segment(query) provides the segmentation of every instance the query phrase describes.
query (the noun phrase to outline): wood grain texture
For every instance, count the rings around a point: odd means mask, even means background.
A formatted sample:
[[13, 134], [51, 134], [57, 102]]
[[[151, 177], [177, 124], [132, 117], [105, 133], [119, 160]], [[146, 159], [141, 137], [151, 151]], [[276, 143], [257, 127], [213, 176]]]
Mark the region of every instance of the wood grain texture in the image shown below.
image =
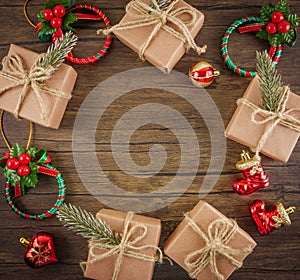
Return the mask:
[[[152, 102], [162, 103], [179, 111], [189, 122], [199, 142], [201, 161], [192, 184], [176, 201], [160, 210], [147, 213], [150, 217], [161, 218], [163, 227], [161, 242], [162, 247], [167, 238], [181, 221], [183, 213], [190, 210], [199, 200], [199, 188], [205, 177], [214, 174], [206, 174], [210, 162], [211, 146], [208, 130], [202, 117], [192, 106], [175, 95], [155, 89], [155, 80], [152, 88], [129, 93], [109, 107], [99, 122], [95, 137], [97, 156], [106, 176], [117, 186], [133, 193], [158, 191], [172, 180], [176, 174], [180, 160], [180, 146], [176, 137], [171, 131], [158, 125], [149, 124], [135, 132], [131, 140], [129, 150], [134, 161], [142, 166], [150, 163], [149, 150], [153, 144], [161, 144], [165, 147], [168, 157], [165, 165], [158, 175], [147, 178], [137, 178], [122, 172], [114, 160], [110, 140], [115, 124], [122, 115], [137, 105]], [[234, 273], [230, 279], [255, 280], [267, 279], [280, 280], [286, 279], [293, 280], [299, 279], [300, 271], [300, 243], [299, 238], [300, 228], [299, 209], [292, 217], [292, 227], [279, 229], [268, 236], [260, 237], [249, 214], [248, 205], [253, 199], [264, 199], [269, 207], [278, 200], [289, 206], [293, 205], [300, 209], [299, 173], [300, 167], [300, 145], [297, 145], [288, 163], [282, 164], [265, 157], [263, 159], [265, 168], [270, 177], [271, 187], [247, 197], [241, 197], [234, 193], [230, 184], [242, 175], [235, 169], [235, 164], [243, 147], [237, 143], [227, 140], [227, 148], [225, 162], [220, 178], [205, 200], [228, 216], [236, 219], [240, 226], [248, 232], [259, 244], [253, 253], [245, 261], [243, 267]], [[24, 220], [10, 210], [3, 195], [0, 201], [0, 234], [2, 241], [0, 252], [0, 279], [60, 279], [78, 280], [83, 278], [79, 262], [86, 259], [88, 250], [86, 240], [62, 227], [55, 217], [40, 222]], [[94, 213], [105, 206], [86, 189], [76, 170], [72, 154], [72, 135], [75, 118], [81, 104], [95, 86], [116, 74], [127, 70], [151, 66], [146, 62], [139, 61], [135, 53], [115, 39], [107, 56], [95, 65], [74, 66], [79, 75], [75, 88], [59, 130], [50, 130], [36, 125], [32, 145], [47, 149], [52, 156], [54, 165], [63, 173], [68, 188], [67, 201], [82, 207]], [[219, 46], [224, 31], [231, 22], [245, 16], [256, 16], [262, 4], [270, 2], [266, 0], [195, 1], [187, 0], [190, 4], [202, 11], [206, 17], [204, 27], [196, 38], [197, 43], [209, 45], [207, 52], [200, 58], [191, 51], [182, 58], [174, 70], [186, 74], [192, 64], [201, 60], [208, 61], [221, 71], [221, 76], [207, 90], [218, 108], [226, 127], [236, 107], [235, 101], [242, 95], [250, 80], [234, 75], [223, 64], [220, 53]], [[6, 56], [10, 42], [37, 52], [45, 51], [48, 45], [39, 41], [33, 28], [28, 25], [23, 15], [23, 1], [14, 1], [2, 0], [0, 4], [1, 26], [0, 57]], [[54, 235], [59, 262], [38, 270], [29, 269], [23, 262], [24, 247], [19, 244], [19, 237], [24, 236], [29, 237], [39, 231], [48, 231]], [[233, 34], [230, 39], [230, 52], [236, 63], [250, 69], [254, 67], [255, 51], [267, 48], [267, 44], [255, 38], [253, 34], [242, 35]], [[32, 212], [41, 212], [50, 207], [56, 198], [56, 185], [54, 180], [42, 177], [37, 189], [32, 190], [28, 196], [23, 197], [20, 205]], [[283, 56], [278, 66], [279, 71], [284, 74], [284, 82], [290, 85], [293, 92], [300, 93], [299, 67], [300, 42], [294, 48], [284, 47]], [[105, 40], [96, 35], [96, 30], [104, 24], [97, 23], [77, 22], [80, 41], [74, 52], [78, 56], [95, 54]], [[25, 143], [29, 124], [25, 121], [16, 121], [13, 117], [5, 114], [5, 130], [11, 142]], [[127, 0], [103, 1], [88, 1], [103, 10], [114, 25], [122, 18]], [[153, 280], [182, 280], [189, 279], [185, 271], [176, 265], [172, 267], [167, 264], [156, 266]], [[35, 21], [35, 14], [43, 7], [43, 1], [31, 1], [28, 9], [30, 17]], [[91, 182], [96, 179], [93, 175], [98, 169], [92, 161], [86, 169], [89, 173]], [[296, 0], [289, 0], [291, 10], [300, 14], [300, 3]], [[166, 194], [158, 192], [153, 204], [164, 200]], [[126, 203], [131, 196], [119, 196], [120, 205]], [[5, 143], [0, 139], [0, 155], [6, 151]], [[178, 197], [178, 191], [174, 190], [168, 197]], [[183, 173], [184, 178], [189, 178], [190, 173]], [[4, 179], [1, 175], [0, 184], [4, 186]], [[113, 192], [107, 197], [115, 197]]]

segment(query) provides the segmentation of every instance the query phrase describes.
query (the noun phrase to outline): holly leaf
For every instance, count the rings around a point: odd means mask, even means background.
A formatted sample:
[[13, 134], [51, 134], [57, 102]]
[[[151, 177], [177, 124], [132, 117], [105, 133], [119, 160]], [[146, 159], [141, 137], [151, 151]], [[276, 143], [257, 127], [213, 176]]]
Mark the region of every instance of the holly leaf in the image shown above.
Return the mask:
[[264, 26], [262, 29], [257, 32], [256, 36], [261, 39], [266, 40], [268, 40], [268, 34], [265, 29]]
[[73, 13], [69, 12], [70, 13], [67, 13], [63, 20], [63, 24], [62, 29], [67, 30], [75, 31], [74, 30], [74, 28], [73, 28], [69, 25], [77, 21], [78, 20], [77, 16]]
[[263, 22], [270, 22], [271, 20], [271, 16], [274, 11], [274, 8], [270, 7], [271, 6], [264, 4], [266, 5], [263, 5], [260, 11], [260, 17], [262, 18]]
[[31, 159], [34, 159], [36, 154], [36, 148], [35, 147], [31, 147], [25, 152], [31, 156]]
[[288, 23], [289, 21], [291, 25], [291, 29], [293, 29], [297, 27], [299, 25], [300, 17], [299, 17], [295, 14], [290, 14], [287, 19]]
[[45, 3], [44, 7], [47, 8], [53, 9], [56, 5], [63, 5], [66, 9], [70, 9], [75, 3], [77, 1], [73, 0], [49, 0]]
[[290, 13], [289, 4], [288, 6], [288, 1], [286, 0], [281, 0], [283, 1], [279, 1], [277, 5], [275, 7], [275, 11], [277, 11], [282, 12], [285, 18], [287, 18]]
[[22, 177], [20, 182], [21, 186], [31, 187], [35, 187], [38, 182], [37, 174], [33, 174], [31, 172], [28, 176], [24, 177]]
[[29, 166], [31, 171], [30, 174], [37, 174], [38, 172], [38, 167], [36, 163], [34, 162], [29, 162]]
[[18, 158], [19, 155], [25, 152], [25, 149], [23, 147], [16, 143], [11, 149], [10, 152], [10, 157], [14, 158]]
[[43, 10], [41, 10], [37, 15], [38, 21], [41, 22], [45, 22], [48, 21], [44, 18], [43, 14]]
[[6, 166], [4, 169], [4, 176], [9, 179], [10, 179], [10, 182], [12, 186], [15, 186], [16, 185], [20, 182], [21, 178], [17, 173], [15, 170], [8, 169]]
[[52, 35], [56, 30], [56, 29], [52, 27], [49, 23], [50, 22], [45, 22], [41, 24], [40, 34], [41, 33], [45, 35]]

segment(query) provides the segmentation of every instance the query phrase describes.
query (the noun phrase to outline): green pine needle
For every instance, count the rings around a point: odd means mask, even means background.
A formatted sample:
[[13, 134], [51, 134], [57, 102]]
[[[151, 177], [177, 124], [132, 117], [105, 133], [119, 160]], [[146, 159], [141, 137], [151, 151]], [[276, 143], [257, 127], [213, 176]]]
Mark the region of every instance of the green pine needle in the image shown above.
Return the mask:
[[[156, 0], [157, 3], [161, 10], [165, 10], [173, 0]], [[153, 5], [153, 0], [152, 0], [150, 4], [151, 7], [154, 8], [155, 8], [154, 3]]]
[[111, 245], [118, 245], [121, 240], [121, 235], [118, 233], [114, 233], [111, 229], [109, 225], [100, 219], [96, 218], [89, 212], [85, 210], [75, 206], [71, 204], [63, 204], [60, 208], [57, 217], [65, 226], [81, 235], [86, 238], [91, 239], [98, 240]]
[[73, 48], [76, 45], [78, 38], [76, 35], [71, 32], [66, 32], [62, 38], [59, 38], [57, 42], [49, 47], [45, 56], [42, 56], [38, 62], [38, 66], [40, 66], [44, 68], [52, 67], [56, 70], [60, 65], [60, 64], [64, 62], [65, 58], [67, 55]]
[[268, 111], [277, 112], [280, 108], [280, 104], [283, 93], [282, 85], [283, 86], [281, 74], [280, 76], [276, 68], [272, 65], [272, 61], [267, 51], [261, 52], [256, 52], [256, 68], [258, 73], [258, 77], [260, 84], [262, 94], [262, 98], [263, 108]]

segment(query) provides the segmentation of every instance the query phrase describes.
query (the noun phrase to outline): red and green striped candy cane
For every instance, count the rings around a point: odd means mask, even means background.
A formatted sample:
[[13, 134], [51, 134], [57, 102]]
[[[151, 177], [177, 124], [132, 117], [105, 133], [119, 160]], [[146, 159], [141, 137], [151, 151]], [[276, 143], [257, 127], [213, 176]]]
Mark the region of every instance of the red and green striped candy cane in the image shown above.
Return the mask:
[[[228, 48], [228, 43], [230, 35], [237, 29], [241, 32], [239, 33], [244, 33], [254, 31], [258, 31], [263, 25], [263, 20], [259, 17], [246, 17], [235, 21], [227, 28], [223, 36], [221, 43], [221, 54], [226, 66], [234, 72], [239, 75], [245, 77], [255, 77], [258, 73], [254, 71], [248, 71], [241, 68], [236, 65], [231, 59], [229, 55]], [[271, 46], [269, 50], [269, 55], [272, 59], [274, 68], [279, 61], [282, 54], [282, 44], [277, 47]], [[248, 26], [243, 27], [244, 24], [253, 24]]]
[[63, 178], [61, 173], [57, 170], [55, 168], [52, 164], [48, 163], [49, 164], [42, 164], [38, 166], [38, 173], [43, 174], [50, 176], [55, 177], [57, 182], [58, 188], [58, 196], [56, 201], [54, 205], [50, 209], [43, 213], [39, 214], [30, 214], [26, 213], [18, 208], [11, 194], [13, 193], [13, 189], [11, 186], [9, 177], [6, 181], [5, 186], [5, 196], [8, 203], [11, 209], [17, 214], [26, 219], [33, 220], [42, 220], [46, 218], [50, 217], [56, 214], [56, 213], [63, 203], [65, 199], [66, 191], [65, 182]]

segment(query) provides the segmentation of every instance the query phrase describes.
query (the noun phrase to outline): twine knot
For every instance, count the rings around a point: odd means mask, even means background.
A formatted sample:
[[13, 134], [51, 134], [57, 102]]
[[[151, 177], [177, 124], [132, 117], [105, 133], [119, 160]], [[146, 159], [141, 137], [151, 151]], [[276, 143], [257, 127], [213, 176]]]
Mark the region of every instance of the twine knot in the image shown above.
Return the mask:
[[[93, 258], [87, 262], [83, 262], [80, 264], [83, 270], [87, 266], [85, 265], [90, 265], [109, 257], [114, 255], [118, 255], [115, 264], [112, 280], [117, 280], [120, 272], [122, 260], [124, 256], [149, 262], [162, 262], [163, 256], [161, 249], [156, 246], [152, 245], [144, 245], [138, 246], [137, 243], [142, 240], [146, 237], [148, 231], [147, 227], [143, 224], [137, 224], [133, 226], [129, 229], [129, 226], [134, 214], [133, 212], [129, 212], [126, 217], [124, 224], [124, 230], [122, 234], [122, 238], [120, 243], [116, 245], [107, 244], [102, 242], [103, 241], [92, 240], [89, 242], [90, 254]], [[155, 256], [153, 256], [139, 252], [148, 249], [153, 249], [159, 253]], [[101, 253], [97, 252], [96, 249], [105, 249], [105, 252]]]
[[[296, 112], [300, 112], [300, 108], [297, 107], [288, 109], [286, 108], [289, 97], [291, 92], [289, 86], [285, 86], [280, 90], [284, 90], [279, 104], [279, 108], [277, 112], [270, 111], [263, 109], [255, 104], [244, 98], [238, 99], [237, 103], [238, 105], [243, 104], [253, 110], [251, 117], [251, 121], [259, 125], [268, 124], [256, 147], [255, 146], [254, 150], [257, 154], [262, 150], [266, 142], [273, 131], [278, 124], [280, 124], [295, 131], [300, 133], [300, 120], [292, 116], [291, 113]], [[257, 120], [257, 115], [263, 116], [263, 120]]]
[[48, 88], [45, 84], [46, 81], [50, 79], [55, 70], [52, 66], [45, 68], [38, 65], [39, 61], [46, 54], [40, 54], [34, 63], [29, 70], [26, 69], [19, 55], [12, 55], [4, 57], [2, 61], [3, 66], [3, 70], [0, 72], [0, 76], [10, 80], [12, 84], [0, 89], [0, 95], [5, 92], [16, 87], [23, 86], [22, 90], [20, 92], [19, 96], [14, 112], [14, 116], [18, 118], [20, 109], [23, 102], [31, 87], [38, 100], [41, 110], [41, 118], [45, 120], [46, 114], [46, 110], [43, 99], [40, 93], [41, 90], [50, 95], [67, 99], [72, 98], [65, 93], [61, 91], [53, 89]]
[[[147, 26], [153, 25], [153, 29], [146, 41], [142, 45], [139, 50], [139, 56], [141, 60], [145, 60], [144, 54], [160, 29], [164, 30], [184, 43], [186, 50], [187, 51], [192, 48], [200, 55], [206, 51], [207, 46], [199, 47], [195, 42], [188, 28], [191, 25], [195, 24], [197, 16], [195, 9], [189, 6], [176, 8], [175, 7], [179, 0], [172, 1], [166, 9], [161, 9], [157, 0], [152, 1], [153, 5], [152, 6], [146, 3], [142, 0], [131, 0], [126, 7], [126, 13], [131, 16], [134, 20], [128, 22], [120, 23], [111, 27], [110, 29], [99, 29], [96, 34], [101, 34], [108, 35], [116, 31], [127, 30]], [[188, 15], [191, 19], [190, 21], [184, 22], [178, 18], [181, 15]], [[176, 30], [172, 27], [167, 25], [167, 23], [171, 23], [178, 29]]]
[[233, 220], [231, 220], [232, 226], [226, 220], [222, 219], [218, 219], [209, 224], [206, 234], [189, 216], [189, 212], [185, 216], [188, 224], [198, 236], [206, 242], [204, 247], [189, 254], [185, 257], [184, 262], [185, 266], [190, 270], [189, 276], [192, 278], [196, 278], [198, 274], [202, 272], [205, 267], [210, 266], [211, 270], [218, 280], [224, 280], [224, 276], [218, 271], [216, 260], [218, 255], [220, 255], [230, 261], [234, 265], [238, 268], [242, 266], [242, 262], [237, 260], [232, 256], [237, 255], [249, 254], [253, 250], [250, 248], [235, 249], [228, 245], [227, 244], [232, 238], [235, 234], [238, 228], [237, 223]]

